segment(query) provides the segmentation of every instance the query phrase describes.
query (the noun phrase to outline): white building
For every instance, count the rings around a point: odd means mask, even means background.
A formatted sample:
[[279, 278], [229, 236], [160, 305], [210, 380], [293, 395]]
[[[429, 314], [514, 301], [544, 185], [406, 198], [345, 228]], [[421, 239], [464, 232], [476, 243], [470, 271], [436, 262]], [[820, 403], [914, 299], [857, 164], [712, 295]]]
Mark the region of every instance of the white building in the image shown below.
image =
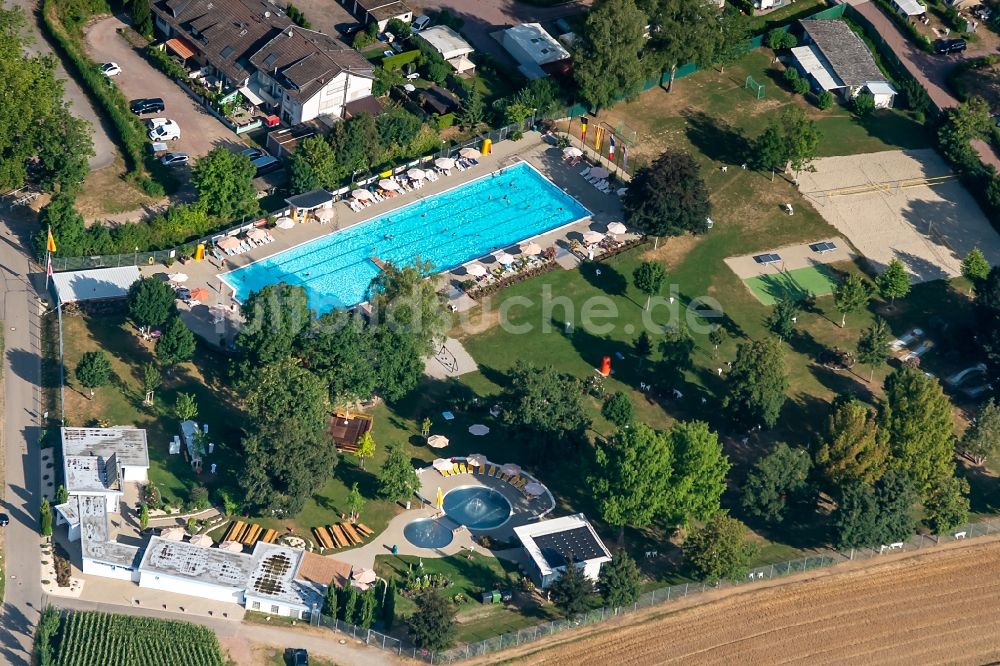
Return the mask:
[[540, 587], [546, 588], [561, 575], [570, 559], [581, 569], [586, 577], [596, 581], [602, 565], [611, 560], [611, 555], [583, 513], [534, 523], [513, 528], [515, 533], [530, 557], [531, 563], [531, 573]]
[[352, 9], [352, 11], [365, 26], [373, 22], [377, 24], [379, 32], [384, 32], [390, 20], [397, 19], [405, 23], [411, 23], [413, 19], [413, 10], [401, 0], [342, 0], [343, 4]]
[[51, 288], [55, 294], [57, 305], [85, 301], [114, 299], [126, 297], [132, 284], [141, 278], [139, 269], [135, 266], [119, 267], [54, 273], [51, 279]]
[[503, 31], [501, 42], [503, 46], [519, 64], [519, 69], [523, 75], [532, 80], [545, 77], [554, 71], [561, 71], [567, 69], [571, 54], [538, 23], [527, 23], [514, 26]]
[[416, 34], [440, 54], [442, 58], [460, 74], [473, 71], [475, 67], [474, 63], [467, 57], [475, 51], [455, 30], [445, 25], [434, 26]]

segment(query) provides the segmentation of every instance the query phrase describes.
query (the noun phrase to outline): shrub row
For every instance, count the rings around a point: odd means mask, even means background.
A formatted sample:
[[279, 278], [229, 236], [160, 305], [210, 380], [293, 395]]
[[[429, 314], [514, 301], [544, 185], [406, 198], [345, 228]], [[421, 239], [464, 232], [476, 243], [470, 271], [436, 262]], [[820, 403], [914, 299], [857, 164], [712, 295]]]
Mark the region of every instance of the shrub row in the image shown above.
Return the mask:
[[877, 3], [892, 20], [904, 30], [916, 44], [918, 48], [927, 53], [933, 53], [933, 47], [930, 39], [921, 33], [914, 24], [896, 12], [894, 5], [888, 0], [876, 0]]
[[989, 55], [983, 57], [962, 61], [955, 65], [949, 72], [947, 76], [947, 81], [950, 88], [955, 95], [962, 101], [967, 101], [971, 96], [962, 78], [964, 74], [972, 70], [985, 69], [991, 68], [1000, 61], [1000, 56], [994, 55]]

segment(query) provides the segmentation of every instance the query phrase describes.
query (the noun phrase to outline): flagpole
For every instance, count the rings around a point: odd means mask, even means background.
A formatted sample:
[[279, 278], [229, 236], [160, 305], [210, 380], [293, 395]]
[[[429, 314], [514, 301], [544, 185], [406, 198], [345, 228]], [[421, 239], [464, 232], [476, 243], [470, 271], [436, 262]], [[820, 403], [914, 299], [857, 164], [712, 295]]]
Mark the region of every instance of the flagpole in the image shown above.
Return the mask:
[[49, 282], [49, 278], [51, 274], [51, 252], [47, 251], [46, 267], [46, 271], [45, 288], [47, 290]]

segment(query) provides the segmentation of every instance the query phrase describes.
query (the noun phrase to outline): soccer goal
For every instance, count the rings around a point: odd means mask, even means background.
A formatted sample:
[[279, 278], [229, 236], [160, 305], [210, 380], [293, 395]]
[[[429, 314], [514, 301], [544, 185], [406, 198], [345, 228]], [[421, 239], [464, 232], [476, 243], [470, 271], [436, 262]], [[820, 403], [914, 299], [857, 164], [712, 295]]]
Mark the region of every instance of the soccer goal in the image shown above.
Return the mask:
[[758, 100], [765, 98], [765, 88], [763, 84], [756, 82], [752, 76], [748, 75], [745, 84], [745, 89], [750, 90], [752, 94], [755, 94]]

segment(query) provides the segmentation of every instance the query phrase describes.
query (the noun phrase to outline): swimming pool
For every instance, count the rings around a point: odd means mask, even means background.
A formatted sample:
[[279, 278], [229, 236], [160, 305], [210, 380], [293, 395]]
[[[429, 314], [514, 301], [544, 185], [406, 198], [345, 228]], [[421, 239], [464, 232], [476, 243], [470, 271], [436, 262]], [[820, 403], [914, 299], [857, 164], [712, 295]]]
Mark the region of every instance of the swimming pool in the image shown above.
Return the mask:
[[443, 509], [450, 519], [471, 529], [493, 529], [506, 523], [512, 513], [512, 508], [508, 500], [499, 492], [490, 488], [479, 486], [465, 486], [451, 490], [444, 496]]
[[236, 299], [242, 303], [253, 292], [280, 282], [301, 285], [307, 289], [310, 305], [319, 315], [336, 308], [351, 307], [366, 300], [367, 287], [380, 270], [372, 258], [405, 265], [418, 256], [433, 263], [436, 271], [448, 270], [486, 254], [590, 216], [590, 211], [547, 179], [529, 164], [522, 162], [345, 229], [305, 243], [222, 275], [222, 279], [234, 289]]
[[417, 547], [434, 549], [443, 548], [451, 543], [453, 536], [452, 531], [433, 519], [417, 519], [406, 524], [403, 531], [405, 539]]

